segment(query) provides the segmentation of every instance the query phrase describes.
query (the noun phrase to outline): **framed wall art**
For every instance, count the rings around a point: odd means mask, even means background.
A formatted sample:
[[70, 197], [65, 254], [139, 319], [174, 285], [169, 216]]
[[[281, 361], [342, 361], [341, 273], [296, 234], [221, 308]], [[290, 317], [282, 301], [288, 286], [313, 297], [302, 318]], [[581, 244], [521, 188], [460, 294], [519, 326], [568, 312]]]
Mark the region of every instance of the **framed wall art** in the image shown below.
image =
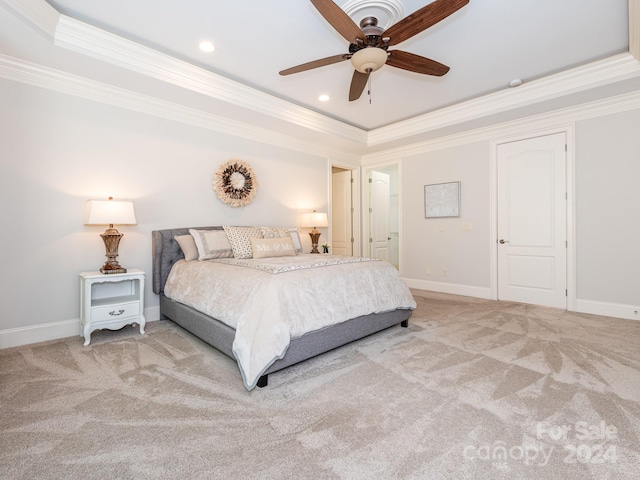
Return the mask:
[[461, 182], [459, 181], [434, 184], [424, 186], [425, 218], [460, 217]]

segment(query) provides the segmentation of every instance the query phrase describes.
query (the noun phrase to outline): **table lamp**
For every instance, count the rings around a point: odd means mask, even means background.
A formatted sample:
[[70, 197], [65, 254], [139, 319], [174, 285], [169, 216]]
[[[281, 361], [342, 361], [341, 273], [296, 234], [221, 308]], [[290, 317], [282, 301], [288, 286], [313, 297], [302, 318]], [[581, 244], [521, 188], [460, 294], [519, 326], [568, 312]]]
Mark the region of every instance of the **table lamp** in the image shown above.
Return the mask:
[[114, 201], [112, 196], [107, 200], [88, 200], [86, 204], [86, 225], [108, 225], [107, 229], [101, 236], [105, 245], [107, 260], [103, 267], [100, 268], [100, 272], [104, 274], [110, 274], [127, 273], [126, 269], [120, 266], [117, 260], [119, 243], [123, 235], [113, 225], [137, 225], [134, 209], [134, 205], [132, 201]]
[[318, 241], [321, 234], [317, 229], [317, 227], [329, 227], [327, 213], [319, 213], [314, 210], [312, 213], [303, 213], [301, 219], [301, 227], [306, 228], [312, 228], [312, 231], [309, 233], [311, 238], [312, 248], [311, 253], [319, 253], [318, 248]]

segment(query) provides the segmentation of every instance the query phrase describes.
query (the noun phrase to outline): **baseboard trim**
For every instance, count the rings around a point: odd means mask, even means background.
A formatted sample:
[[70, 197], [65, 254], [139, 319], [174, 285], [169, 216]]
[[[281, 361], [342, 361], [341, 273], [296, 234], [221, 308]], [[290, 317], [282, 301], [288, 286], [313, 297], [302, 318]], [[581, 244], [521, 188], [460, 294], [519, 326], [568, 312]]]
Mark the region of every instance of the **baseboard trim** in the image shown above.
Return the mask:
[[[80, 318], [63, 321], [47, 323], [24, 327], [10, 329], [0, 330], [0, 349], [15, 347], [76, 336], [81, 337], [80, 322]], [[145, 317], [147, 322], [158, 320], [160, 317], [160, 310], [158, 305], [154, 307], [145, 308]]]
[[0, 349], [3, 349], [25, 345], [80, 335], [80, 319], [75, 319], [66, 321], [47, 323], [30, 326], [4, 330], [0, 331]]
[[[576, 312], [619, 318], [634, 320], [640, 320], [640, 306], [610, 303], [597, 301], [576, 299], [575, 308]], [[486, 299], [492, 299], [490, 289], [486, 288], [463, 285], [404, 278], [405, 283], [411, 288], [436, 292], [467, 296]]]
[[466, 285], [429, 281], [415, 279], [403, 278], [409, 288], [413, 288], [430, 291], [481, 298], [486, 299], [491, 299], [491, 288], [478, 287]]
[[640, 306], [629, 305], [577, 299], [576, 302], [576, 311], [578, 312], [634, 320], [640, 320]]
[[[65, 338], [73, 336], [80, 336], [80, 319], [65, 320], [67, 321], [46, 323], [19, 328], [0, 330], [0, 349], [3, 349]], [[409, 288], [487, 299], [491, 299], [491, 292], [488, 288], [404, 278], [405, 282]], [[640, 306], [627, 305], [576, 299], [576, 312], [578, 312], [634, 320], [640, 320]], [[159, 320], [160, 316], [159, 306], [145, 308], [145, 316], [147, 322]]]

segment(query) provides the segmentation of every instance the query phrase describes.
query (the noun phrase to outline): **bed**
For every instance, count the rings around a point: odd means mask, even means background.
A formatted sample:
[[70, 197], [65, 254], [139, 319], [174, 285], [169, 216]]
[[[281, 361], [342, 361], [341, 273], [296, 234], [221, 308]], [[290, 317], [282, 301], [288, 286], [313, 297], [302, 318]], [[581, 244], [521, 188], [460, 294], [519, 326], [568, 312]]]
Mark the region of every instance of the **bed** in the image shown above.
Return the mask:
[[[393, 267], [385, 262], [349, 257], [303, 254], [288, 258], [298, 266], [291, 268], [285, 258], [264, 259], [267, 263], [236, 258], [228, 258], [209, 261], [185, 261], [185, 254], [175, 238], [187, 236], [195, 230], [204, 231], [224, 230], [220, 226], [156, 230], [152, 232], [153, 271], [152, 276], [153, 292], [159, 295], [161, 319], [169, 319], [202, 340], [238, 362], [245, 387], [249, 390], [267, 385], [269, 374], [393, 326], [407, 327], [415, 302], [408, 289]], [[384, 302], [374, 312], [342, 318], [339, 295], [331, 290], [339, 275], [360, 275], [359, 270], [366, 271], [369, 279], [358, 284], [372, 283], [370, 297], [385, 297], [377, 303]], [[237, 314], [240, 319], [235, 326], [232, 318], [223, 317], [246, 303], [258, 304], [266, 312], [296, 312], [290, 305], [298, 304], [296, 297], [298, 289], [305, 298], [299, 302], [310, 309], [319, 297], [327, 308], [314, 307], [313, 314], [294, 315], [312, 322], [325, 322], [333, 315], [332, 323], [300, 333], [301, 325], [290, 329], [273, 314], [265, 314], [257, 326], [246, 327], [252, 322], [251, 315], [258, 316], [258, 306], [246, 307], [254, 312]], [[266, 338], [274, 337], [277, 347], [267, 346], [265, 353], [257, 353], [258, 360], [244, 358], [248, 355], [241, 349], [270, 341]], [[243, 298], [231, 299], [228, 290], [235, 290], [230, 286], [246, 277], [242, 284], [250, 285], [250, 294], [245, 293]], [[326, 290], [315, 287], [310, 292], [306, 285], [321, 281], [322, 275], [331, 275], [335, 281], [325, 282]], [[198, 279], [194, 287], [186, 283], [181, 278], [189, 278], [186, 271], [195, 271]], [[192, 304], [190, 296], [194, 290], [203, 290], [199, 296], [205, 304]], [[221, 304], [220, 297], [213, 298], [216, 290], [226, 290], [223, 302], [231, 302], [228, 307]], [[385, 277], [395, 275], [387, 287]], [[256, 337], [246, 339], [250, 330]], [[285, 288], [277, 285], [287, 285], [285, 294], [279, 294]], [[349, 285], [340, 288], [349, 293]], [[296, 325], [302, 323], [300, 318], [295, 318]], [[386, 273], [389, 267], [394, 273]], [[378, 270], [369, 272], [370, 267]], [[216, 273], [208, 273], [209, 268]], [[293, 334], [296, 327], [299, 333]]]

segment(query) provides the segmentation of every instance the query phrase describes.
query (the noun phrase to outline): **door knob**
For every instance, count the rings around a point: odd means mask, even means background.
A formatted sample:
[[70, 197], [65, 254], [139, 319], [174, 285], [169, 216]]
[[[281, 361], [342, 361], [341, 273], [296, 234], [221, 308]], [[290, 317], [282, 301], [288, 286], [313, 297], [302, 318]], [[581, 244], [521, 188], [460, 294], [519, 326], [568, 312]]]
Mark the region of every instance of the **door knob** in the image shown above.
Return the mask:
[[500, 239], [499, 242], [501, 244], [508, 243], [509, 241], [502, 239]]

